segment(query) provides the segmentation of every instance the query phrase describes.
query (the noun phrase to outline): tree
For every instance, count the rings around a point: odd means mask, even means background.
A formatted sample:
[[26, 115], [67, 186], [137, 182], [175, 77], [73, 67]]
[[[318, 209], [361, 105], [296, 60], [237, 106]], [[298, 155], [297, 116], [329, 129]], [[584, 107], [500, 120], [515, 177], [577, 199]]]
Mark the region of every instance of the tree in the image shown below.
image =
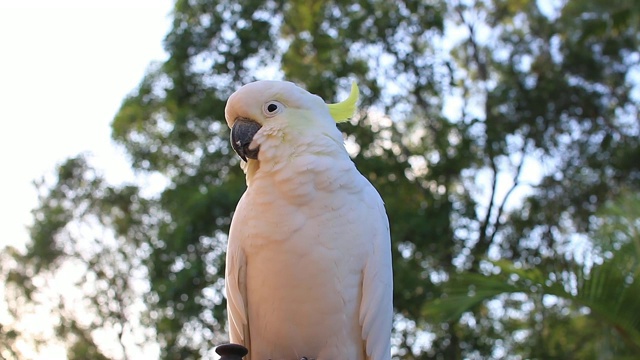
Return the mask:
[[[101, 175], [91, 168], [83, 156], [66, 160], [58, 167], [54, 185], [50, 187], [40, 182], [39, 207], [33, 210], [34, 222], [31, 228], [31, 241], [25, 255], [15, 251], [11, 255], [12, 260], [4, 270], [11, 298], [17, 298], [32, 304], [31, 309], [17, 308], [24, 313], [33, 313], [39, 307], [48, 307], [56, 336], [67, 344], [71, 352], [68, 358], [87, 359], [129, 358], [133, 353], [127, 348], [141, 346], [150, 335], [139, 326], [144, 305], [141, 298], [148, 285], [143, 261], [147, 254], [149, 245], [144, 242], [157, 221], [152, 215], [152, 201], [138, 197], [139, 189], [133, 186], [114, 187], [107, 184]], [[96, 342], [96, 338], [109, 339], [111, 350]]]
[[[572, 240], [595, 229], [595, 211], [625, 188], [638, 189], [638, 81], [632, 76], [639, 63], [639, 10], [624, 1], [573, 1], [554, 9], [540, 8], [537, 2], [496, 0], [457, 3], [413, 1], [247, 1], [178, 0], [175, 5], [173, 26], [164, 43], [170, 58], [152, 66], [135, 91], [125, 99], [112, 124], [113, 138], [126, 149], [136, 172], [162, 174], [170, 184], [155, 198], [137, 186], [109, 186], [80, 158], [64, 162], [54, 185], [45, 188], [26, 254], [14, 257], [30, 271], [22, 277], [47, 276], [60, 270], [63, 263], [81, 260], [81, 269], [104, 287], [86, 295], [102, 323], [75, 324], [74, 316], [60, 312], [62, 329], [74, 330], [74, 339], [95, 343], [94, 329], [141, 329], [160, 345], [162, 359], [206, 357], [224, 333], [225, 317], [223, 291], [224, 248], [232, 212], [245, 184], [237, 159], [230, 150], [223, 110], [226, 98], [242, 84], [261, 77], [287, 78], [332, 102], [353, 77], [362, 85], [362, 107], [354, 122], [341, 126], [356, 164], [384, 196], [392, 227], [396, 321], [393, 339], [397, 356], [407, 359], [505, 358], [530, 355], [548, 359], [553, 353], [531, 353], [545, 336], [536, 330], [536, 312], [509, 313], [535, 300], [499, 297], [500, 314], [489, 312], [485, 302], [476, 302], [459, 318], [431, 318], [431, 301], [452, 295], [448, 284], [461, 273], [483, 278], [496, 268], [491, 261], [546, 273], [578, 271], [564, 258], [572, 254]], [[88, 254], [78, 245], [87, 238], [81, 234], [65, 235], [71, 228], [88, 224], [106, 231]], [[572, 329], [591, 335], [584, 316], [571, 312]], [[560, 352], [574, 349], [580, 335], [557, 343]], [[140, 323], [125, 326], [136, 301]], [[30, 290], [28, 282], [14, 282], [18, 288]], [[127, 348], [108, 357], [127, 357]], [[109, 295], [122, 290], [122, 300]]]
[[[527, 357], [540, 358], [552, 357], [557, 358], [604, 359], [615, 355], [616, 359], [625, 358], [634, 359], [640, 351], [640, 305], [637, 300], [640, 296], [640, 223], [640, 196], [636, 193], [607, 204], [595, 222], [597, 227], [592, 235], [591, 246], [581, 262], [569, 260], [553, 269], [547, 268], [528, 267], [505, 260], [493, 263], [488, 275], [468, 272], [455, 275], [446, 285], [445, 298], [434, 300], [428, 312], [431, 317], [445, 320], [458, 319], [462, 314], [491, 299], [504, 294], [525, 294], [538, 309], [532, 309], [537, 314], [542, 314], [535, 327], [542, 331], [539, 339], [535, 339], [523, 350]], [[562, 334], [575, 333], [593, 336], [588, 346], [575, 347], [585, 341], [576, 339], [557, 348], [558, 343], [563, 341]], [[585, 331], [588, 326], [592, 327], [597, 332]]]

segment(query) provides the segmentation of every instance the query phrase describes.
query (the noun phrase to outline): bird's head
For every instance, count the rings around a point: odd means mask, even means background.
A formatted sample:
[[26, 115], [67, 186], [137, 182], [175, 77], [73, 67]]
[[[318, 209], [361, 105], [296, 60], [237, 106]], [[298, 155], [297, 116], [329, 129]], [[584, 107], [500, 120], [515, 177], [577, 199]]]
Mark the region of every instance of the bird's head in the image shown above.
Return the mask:
[[324, 129], [328, 126], [335, 128], [335, 123], [345, 121], [352, 116], [355, 111], [358, 98], [358, 86], [353, 82], [350, 95], [345, 101], [335, 104], [326, 104], [319, 96], [312, 94], [290, 82], [280, 81], [257, 81], [243, 86], [229, 97], [225, 110], [225, 117], [228, 125], [231, 129], [231, 143], [234, 150], [244, 161], [258, 160], [260, 151], [260, 142], [255, 140], [258, 133], [273, 134], [285, 138], [285, 134], [299, 133], [308, 130], [314, 131]]

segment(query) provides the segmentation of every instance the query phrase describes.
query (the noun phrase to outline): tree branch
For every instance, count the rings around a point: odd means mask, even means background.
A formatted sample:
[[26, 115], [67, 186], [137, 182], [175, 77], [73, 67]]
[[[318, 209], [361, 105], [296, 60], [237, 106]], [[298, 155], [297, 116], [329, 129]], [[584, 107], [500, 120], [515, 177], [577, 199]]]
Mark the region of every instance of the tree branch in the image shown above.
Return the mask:
[[524, 161], [526, 156], [525, 155], [526, 141], [521, 150], [522, 155], [516, 170], [514, 177], [513, 184], [507, 192], [498, 209], [493, 230], [488, 242], [491, 243], [493, 242], [498, 231], [501, 225], [503, 224], [500, 219], [504, 211], [505, 206], [508, 200], [516, 188], [521, 185], [520, 176], [522, 172]]

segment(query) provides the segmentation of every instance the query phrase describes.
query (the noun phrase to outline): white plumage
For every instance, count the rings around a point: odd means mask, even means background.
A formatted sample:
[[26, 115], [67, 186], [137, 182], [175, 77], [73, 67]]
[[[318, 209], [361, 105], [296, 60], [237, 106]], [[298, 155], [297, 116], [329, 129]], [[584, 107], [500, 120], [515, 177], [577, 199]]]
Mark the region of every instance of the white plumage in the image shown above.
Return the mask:
[[377, 191], [357, 170], [345, 150], [342, 135], [323, 100], [288, 82], [260, 81], [243, 86], [229, 98], [225, 111], [226, 120], [232, 129], [234, 148], [248, 162], [242, 165], [246, 173], [248, 187], [238, 204], [232, 220], [227, 253], [226, 288], [231, 342], [241, 344], [249, 348], [249, 360], [297, 360], [303, 358], [322, 360], [390, 360], [390, 336], [392, 325], [392, 280], [389, 226], [383, 203]]

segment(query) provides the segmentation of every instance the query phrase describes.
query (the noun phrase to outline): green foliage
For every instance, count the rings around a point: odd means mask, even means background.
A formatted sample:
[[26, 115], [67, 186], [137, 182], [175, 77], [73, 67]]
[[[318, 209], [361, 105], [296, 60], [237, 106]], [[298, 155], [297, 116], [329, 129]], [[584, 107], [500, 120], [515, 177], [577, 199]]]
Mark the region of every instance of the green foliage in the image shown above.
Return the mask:
[[[466, 312], [472, 311], [484, 305], [489, 300], [505, 294], [526, 294], [528, 299], [550, 296], [554, 299], [567, 300], [572, 307], [570, 315], [554, 312], [568, 307], [563, 301], [549, 309], [536, 309], [537, 313], [551, 312], [554, 328], [547, 334], [543, 334], [545, 345], [548, 340], [561, 341], [553, 338], [563, 332], [556, 328], [558, 317], [577, 322], [570, 331], [581, 331], [584, 327], [582, 318], [588, 316], [580, 309], [587, 308], [591, 323], [609, 331], [609, 336], [616, 335], [619, 349], [614, 349], [619, 356], [637, 354], [640, 349], [640, 276], [640, 225], [637, 221], [640, 217], [640, 198], [636, 193], [609, 206], [600, 219], [601, 224], [594, 244], [599, 250], [589, 264], [571, 261], [551, 270], [524, 266], [505, 260], [484, 264], [489, 273], [485, 274], [467, 272], [455, 274], [445, 287], [443, 296], [429, 304], [425, 315], [432, 319], [442, 321], [456, 321]], [[603, 358], [612, 350], [601, 339], [590, 351], [591, 355], [600, 354], [599, 358]], [[551, 343], [548, 350], [551, 355], [558, 343]], [[537, 304], [540, 308], [546, 305]]]
[[0, 359], [18, 359], [18, 353], [15, 347], [15, 341], [20, 335], [16, 330], [12, 329], [6, 330], [4, 326], [0, 325]]
[[19, 304], [23, 296], [33, 307], [18, 306], [17, 315], [33, 313], [39, 307], [52, 308], [51, 318], [56, 324], [54, 330], [61, 341], [68, 342], [74, 352], [69, 358], [109, 358], [95, 342], [92, 333], [95, 329], [102, 329], [109, 333], [108, 337], [126, 352], [122, 336], [129, 336], [140, 324], [138, 303], [147, 282], [142, 264], [148, 253], [148, 238], [154, 231], [156, 219], [150, 218], [154, 201], [141, 198], [139, 188], [129, 185], [115, 187], [107, 184], [102, 176], [91, 167], [83, 155], [66, 161], [58, 167], [53, 185], [48, 187], [43, 181], [37, 186], [40, 192], [39, 207], [33, 210], [34, 222], [31, 228], [32, 237], [25, 254], [11, 248], [7, 251], [13, 261], [5, 263], [3, 267], [7, 288]]
[[[225, 303], [223, 295], [224, 252], [229, 223], [244, 186], [244, 177], [230, 148], [223, 113], [226, 98], [241, 85], [258, 78], [286, 78], [335, 103], [356, 79], [361, 87], [361, 109], [353, 122], [340, 124], [358, 167], [374, 184], [385, 199], [392, 231], [397, 322], [393, 337], [395, 354], [405, 359], [549, 358], [620, 358], [638, 352], [637, 267], [637, 241], [624, 241], [629, 224], [597, 212], [624, 191], [636, 195], [640, 177], [637, 69], [640, 65], [639, 9], [624, 1], [570, 1], [555, 9], [541, 9], [537, 2], [501, 0], [453, 3], [432, 1], [248, 1], [178, 0], [174, 6], [172, 27], [164, 42], [169, 59], [152, 65], [138, 87], [125, 98], [112, 124], [112, 138], [129, 153], [133, 169], [143, 175], [163, 176], [169, 185], [158, 194], [150, 194], [138, 185], [110, 185], [80, 156], [62, 163], [53, 182], [39, 184], [41, 196], [26, 252], [6, 253], [14, 262], [1, 273], [26, 303], [38, 302], [47, 285], [72, 265], [78, 272], [83, 308], [97, 316], [81, 322], [64, 295], [57, 301], [58, 336], [77, 357], [119, 357], [102, 351], [91, 331], [97, 329], [109, 331], [123, 358], [149, 343], [159, 343], [162, 359], [194, 359], [208, 356], [225, 337]], [[595, 251], [582, 262], [574, 259], [580, 240]], [[133, 328], [144, 334], [136, 344], [124, 345]], [[635, 204], [617, 203], [620, 215]]]

